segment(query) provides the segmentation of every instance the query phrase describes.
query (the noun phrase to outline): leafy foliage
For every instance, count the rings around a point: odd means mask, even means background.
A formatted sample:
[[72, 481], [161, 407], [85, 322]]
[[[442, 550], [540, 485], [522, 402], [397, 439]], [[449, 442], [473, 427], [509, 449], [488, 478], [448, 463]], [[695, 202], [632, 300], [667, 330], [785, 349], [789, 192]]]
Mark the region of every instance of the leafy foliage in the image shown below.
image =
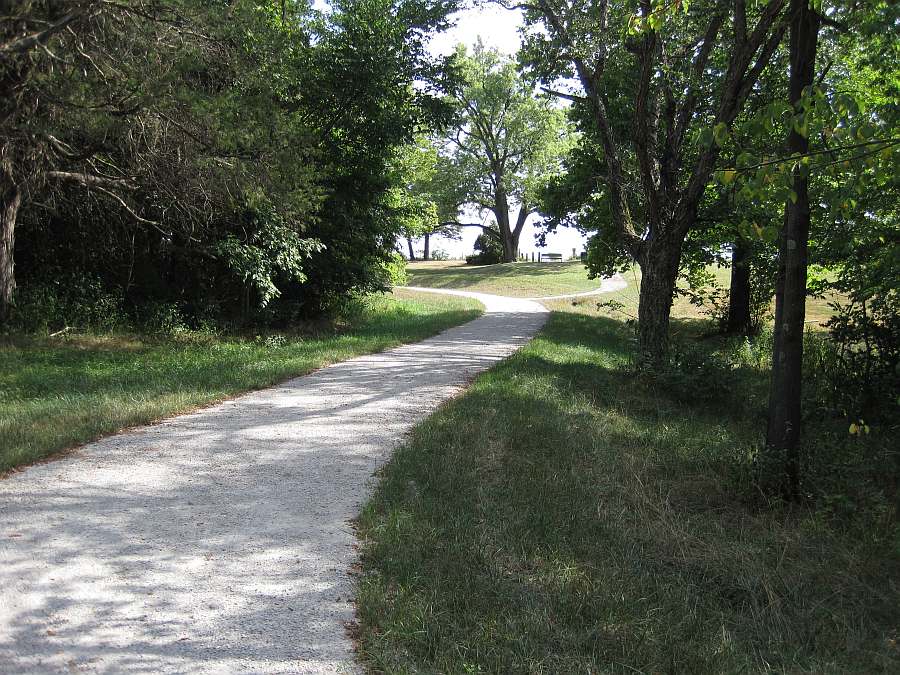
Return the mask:
[[480, 234], [474, 243], [474, 253], [466, 257], [466, 263], [473, 265], [489, 265], [503, 262], [503, 249], [495, 239], [485, 234]]
[[[515, 63], [494, 50], [487, 49], [479, 42], [471, 55], [460, 45], [455, 55], [462, 82], [455, 95], [458, 117], [449, 134], [443, 139], [444, 171], [453, 189], [445, 190], [445, 204], [452, 204], [454, 221], [460, 208], [466, 206], [493, 217], [493, 225], [483, 228], [501, 244], [504, 261], [511, 262], [517, 259], [519, 237], [527, 219], [533, 210], [539, 187], [560, 169], [560, 157], [572, 143], [563, 112], [545, 95], [536, 95], [534, 82], [519, 75]], [[518, 204], [518, 215], [511, 216], [510, 200]]]
[[[441, 0], [374, 0], [332, 3], [326, 11], [314, 10], [306, 0], [247, 0], [104, 3], [86, 0], [71, 5], [71, 21], [62, 3], [26, 2], [13, 2], [11, 32], [0, 33], [0, 47], [13, 50], [14, 58], [3, 62], [2, 83], [17, 95], [3, 99], [0, 175], [5, 210], [0, 287], [13, 292], [12, 241], [23, 303], [29, 286], [76, 271], [98, 279], [108, 291], [123, 296], [126, 310], [136, 318], [144, 305], [176, 304], [190, 323], [233, 320], [286, 323], [301, 315], [321, 313], [348, 295], [387, 287], [394, 241], [401, 224], [385, 215], [391, 208], [390, 158], [418, 132], [448, 119], [449, 107], [439, 99], [450, 86], [444, 61], [428, 56], [424, 43], [444, 26], [454, 3]], [[57, 23], [68, 22], [38, 43], [18, 51], [19, 37]]]

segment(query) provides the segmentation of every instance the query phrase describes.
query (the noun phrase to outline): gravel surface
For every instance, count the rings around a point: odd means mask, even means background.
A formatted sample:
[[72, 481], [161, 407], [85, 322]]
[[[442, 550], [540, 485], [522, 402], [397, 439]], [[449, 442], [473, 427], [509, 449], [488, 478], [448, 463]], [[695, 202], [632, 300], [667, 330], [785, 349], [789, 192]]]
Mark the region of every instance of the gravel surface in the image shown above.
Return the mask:
[[612, 292], [623, 289], [627, 287], [627, 283], [623, 277], [618, 273], [610, 277], [601, 279], [601, 285], [597, 289], [581, 292], [559, 295], [535, 297], [526, 299], [539, 301], [548, 300], [555, 300], [584, 297], [598, 295]]
[[548, 312], [537, 302], [465, 292], [449, 292], [479, 299], [488, 310], [482, 317], [423, 342], [343, 362], [272, 388], [91, 444], [62, 459], [29, 468], [0, 481], [0, 673], [317, 673], [354, 672], [352, 645], [344, 626], [353, 620], [351, 568], [355, 559], [351, 521], [371, 491], [374, 473], [409, 429], [478, 374], [520, 347], [542, 326]]

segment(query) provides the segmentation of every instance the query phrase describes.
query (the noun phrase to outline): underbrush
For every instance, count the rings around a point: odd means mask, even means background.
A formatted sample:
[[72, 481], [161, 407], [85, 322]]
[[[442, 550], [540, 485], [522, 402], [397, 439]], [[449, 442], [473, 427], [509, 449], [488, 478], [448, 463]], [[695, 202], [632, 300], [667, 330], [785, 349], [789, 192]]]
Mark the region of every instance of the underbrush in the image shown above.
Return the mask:
[[514, 357], [478, 379], [470, 391], [424, 422], [382, 472], [381, 484], [359, 520], [364, 563], [358, 593], [362, 654], [374, 672], [895, 672], [900, 666], [897, 644], [900, 608], [896, 495], [886, 488], [898, 477], [893, 426], [871, 427], [869, 435], [849, 435], [843, 418], [815, 413], [807, 421], [805, 502], [791, 505], [768, 497], [756, 488], [768, 382], [765, 337], [759, 342], [686, 340], [677, 344], [672, 369], [651, 378], [634, 372], [631, 330], [618, 321], [556, 312], [542, 334]]

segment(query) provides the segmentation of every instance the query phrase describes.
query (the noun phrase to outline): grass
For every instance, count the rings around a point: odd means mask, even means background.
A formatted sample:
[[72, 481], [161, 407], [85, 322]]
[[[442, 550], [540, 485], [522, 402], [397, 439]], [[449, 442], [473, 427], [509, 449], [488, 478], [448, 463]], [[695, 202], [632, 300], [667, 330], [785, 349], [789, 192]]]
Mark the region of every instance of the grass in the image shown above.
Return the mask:
[[[536, 297], [571, 294], [598, 288], [600, 281], [588, 279], [583, 263], [577, 261], [561, 263], [511, 263], [483, 266], [472, 266], [456, 261], [438, 262], [411, 262], [408, 267], [409, 285], [436, 288], [460, 289], [518, 297]], [[628, 284], [626, 288], [596, 297], [567, 300], [548, 301], [548, 306], [560, 310], [574, 308], [577, 312], [620, 319], [636, 319], [641, 275], [640, 268], [636, 265], [622, 275]], [[685, 320], [680, 327], [695, 330], [699, 321], [708, 321], [703, 309], [693, 305], [683, 296], [677, 296], [673, 302], [672, 317]], [[833, 315], [828, 303], [832, 298], [807, 298], [807, 323], [810, 328], [818, 329]], [[730, 287], [730, 268], [711, 266], [717, 284], [725, 290]], [[609, 305], [611, 301], [619, 304], [614, 308]]]
[[510, 263], [482, 266], [472, 266], [456, 261], [442, 262], [421, 262], [408, 264], [409, 285], [434, 288], [461, 289], [517, 297], [537, 297], [575, 293], [594, 289], [600, 286], [599, 280], [590, 280], [582, 262], [544, 263]]
[[[620, 320], [637, 319], [640, 282], [641, 278], [640, 268], [636, 265], [621, 275], [628, 284], [626, 288], [596, 297], [589, 297], [570, 300], [548, 301], [548, 306], [559, 311], [574, 311], [594, 316], [603, 316]], [[671, 317], [682, 321], [673, 325], [677, 337], [678, 329], [694, 331], [699, 321], [707, 322], [709, 318], [703, 308], [693, 305], [684, 295], [677, 295], [673, 303]], [[834, 314], [829, 304], [831, 297], [819, 298], [808, 297], [806, 308], [806, 319], [808, 327], [814, 329], [821, 329], [826, 321]], [[717, 285], [723, 289], [730, 288], [730, 267], [710, 266], [709, 270], [713, 273]], [[771, 309], [774, 313], [774, 301]]]
[[421, 339], [473, 318], [481, 311], [479, 303], [471, 300], [398, 291], [394, 297], [370, 297], [344, 319], [289, 335], [254, 338], [190, 334], [170, 337], [76, 335], [57, 338], [17, 336], [0, 341], [0, 472], [44, 458], [53, 453], [130, 426], [143, 424], [253, 389], [261, 388], [337, 361]]
[[[361, 655], [373, 673], [548, 673], [899, 672], [900, 572], [896, 526], [896, 494], [874, 510], [873, 520], [808, 506], [789, 508], [754, 495], [750, 459], [764, 420], [766, 376], [763, 368], [747, 366], [727, 377], [709, 381], [636, 378], [630, 366], [632, 332], [619, 321], [575, 312], [555, 312], [543, 332], [515, 356], [476, 380], [472, 388], [419, 426], [382, 472], [380, 485], [361, 516], [362, 568], [358, 589]], [[697, 349], [718, 350], [714, 340], [701, 340]], [[880, 466], [881, 474], [896, 475], [896, 467]]]

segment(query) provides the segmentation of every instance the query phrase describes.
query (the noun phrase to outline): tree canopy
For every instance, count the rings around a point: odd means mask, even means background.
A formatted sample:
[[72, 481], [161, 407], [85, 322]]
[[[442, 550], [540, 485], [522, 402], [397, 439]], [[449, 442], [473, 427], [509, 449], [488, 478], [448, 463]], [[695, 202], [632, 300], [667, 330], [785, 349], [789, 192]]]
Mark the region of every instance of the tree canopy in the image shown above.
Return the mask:
[[[534, 83], [520, 75], [514, 61], [479, 43], [470, 55], [461, 45], [455, 54], [463, 83], [454, 95], [458, 117], [443, 141], [442, 153], [449, 161], [442, 169], [453, 187], [444, 191], [449, 199], [455, 199], [458, 207], [467, 207], [493, 215], [493, 224], [482, 228], [501, 245], [505, 262], [517, 260], [520, 236], [529, 215], [535, 211], [538, 188], [560, 169], [560, 161], [571, 142], [564, 111], [554, 105], [550, 98], [537, 92]], [[518, 212], [513, 217], [511, 202], [517, 205]]]
[[74, 276], [95, 278], [131, 311], [163, 302], [190, 316], [282, 317], [317, 312], [349, 293], [384, 287], [396, 230], [383, 216], [389, 191], [388, 167], [395, 150], [420, 131], [448, 121], [451, 109], [443, 99], [453, 71], [424, 49], [429, 36], [445, 27], [454, 3], [423, 0], [332, 2], [327, 12], [315, 11], [307, 1], [233, 0], [211, 3], [192, 0], [57, 3], [20, 0], [5, 10], [0, 36], [2, 101], [0, 108], [0, 189], [3, 199], [0, 256], [0, 311], [6, 321], [13, 303], [24, 309], [38, 294], [67, 294]]

